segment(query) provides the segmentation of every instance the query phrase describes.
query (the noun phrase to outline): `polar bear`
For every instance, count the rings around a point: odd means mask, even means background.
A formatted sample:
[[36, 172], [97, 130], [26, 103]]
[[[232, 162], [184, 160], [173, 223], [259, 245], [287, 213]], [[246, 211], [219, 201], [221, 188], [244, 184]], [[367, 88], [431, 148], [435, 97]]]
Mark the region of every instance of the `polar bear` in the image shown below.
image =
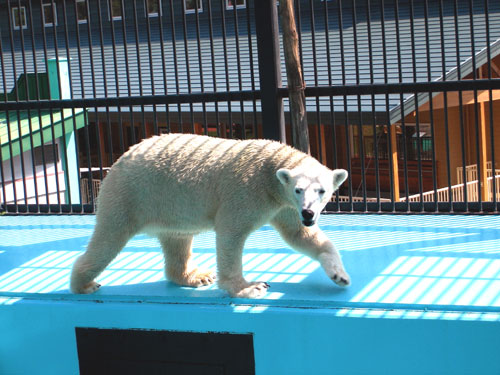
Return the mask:
[[242, 270], [242, 254], [245, 242], [250, 233], [267, 223], [271, 224], [291, 247], [320, 262], [328, 277], [341, 286], [349, 285], [350, 280], [337, 250], [325, 234], [315, 225], [321, 212], [333, 194], [347, 177], [347, 171], [340, 169], [332, 171], [313, 158], [287, 145], [267, 140], [232, 140], [189, 134], [168, 134], [149, 138], [130, 148], [113, 166], [103, 182], [97, 201], [96, 225], [86, 251], [75, 261], [69, 286], [74, 293], [93, 293], [101, 286], [94, 280], [116, 256], [132, 236], [142, 231], [159, 239], [165, 258], [165, 274], [168, 279], [183, 286], [196, 287], [213, 283], [216, 277], [215, 273], [199, 269], [190, 261], [193, 236], [203, 231], [215, 230], [216, 238], [217, 276], [218, 285], [233, 297], [258, 298], [266, 294], [269, 284], [262, 282], [246, 282]]

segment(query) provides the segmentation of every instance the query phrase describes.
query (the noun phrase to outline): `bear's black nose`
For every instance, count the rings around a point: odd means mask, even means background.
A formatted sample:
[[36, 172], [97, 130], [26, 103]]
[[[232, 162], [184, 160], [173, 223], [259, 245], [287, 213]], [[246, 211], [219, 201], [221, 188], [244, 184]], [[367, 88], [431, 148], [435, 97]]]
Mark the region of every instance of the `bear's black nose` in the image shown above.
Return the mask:
[[308, 221], [312, 220], [314, 216], [314, 212], [313, 211], [309, 209], [304, 209], [306, 210], [302, 210], [302, 216], [304, 220], [308, 220]]

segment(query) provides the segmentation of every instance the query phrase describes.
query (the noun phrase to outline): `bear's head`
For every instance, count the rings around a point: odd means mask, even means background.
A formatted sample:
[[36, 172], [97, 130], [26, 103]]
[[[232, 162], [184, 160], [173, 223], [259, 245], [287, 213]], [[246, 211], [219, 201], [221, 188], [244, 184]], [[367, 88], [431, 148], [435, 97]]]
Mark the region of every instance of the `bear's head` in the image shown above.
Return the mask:
[[317, 168], [306, 168], [300, 167], [293, 169], [280, 168], [276, 173], [278, 179], [284, 187], [288, 200], [297, 210], [304, 226], [311, 226], [315, 224], [320, 214], [333, 194], [346, 179], [348, 175], [347, 171], [343, 169], [337, 169], [332, 171], [322, 166], [319, 172]]

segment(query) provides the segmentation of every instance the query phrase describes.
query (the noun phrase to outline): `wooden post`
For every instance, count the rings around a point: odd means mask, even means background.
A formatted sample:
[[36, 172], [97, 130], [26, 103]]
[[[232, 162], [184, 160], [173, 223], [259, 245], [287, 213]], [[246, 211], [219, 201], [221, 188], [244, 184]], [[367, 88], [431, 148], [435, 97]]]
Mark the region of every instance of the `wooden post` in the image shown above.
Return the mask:
[[279, 5], [281, 22], [283, 33], [283, 40], [285, 61], [289, 93], [292, 135], [292, 143], [294, 147], [309, 154], [310, 148], [306, 109], [305, 104], [305, 96], [304, 92], [305, 86], [303, 79], [299, 53], [298, 44], [298, 36], [296, 26], [292, 0], [281, 0]]
[[392, 124], [394, 125], [389, 125], [392, 127], [390, 137], [392, 152], [392, 169], [393, 179], [394, 201], [399, 203], [400, 199], [399, 177], [398, 158], [397, 143], [397, 139], [396, 124]]
[[[479, 152], [480, 156], [479, 167], [481, 177], [481, 181], [477, 181], [480, 185], [481, 191], [481, 196], [483, 201], [490, 201], [490, 192], [488, 187], [487, 168], [487, 141], [486, 118], [486, 113], [485, 102], [481, 101], [479, 104], [480, 108], [479, 138]], [[479, 78], [484, 78], [485, 75], [482, 66], [479, 69]]]

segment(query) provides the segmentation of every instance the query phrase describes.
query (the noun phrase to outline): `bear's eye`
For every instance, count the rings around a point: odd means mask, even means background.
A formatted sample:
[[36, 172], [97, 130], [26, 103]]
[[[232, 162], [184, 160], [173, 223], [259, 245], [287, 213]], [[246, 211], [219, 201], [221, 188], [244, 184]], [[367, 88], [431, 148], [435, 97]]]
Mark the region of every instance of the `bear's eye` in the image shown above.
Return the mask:
[[321, 195], [325, 194], [325, 190], [323, 189], [319, 189], [318, 193]]
[[298, 188], [296, 188], [295, 191], [296, 194], [301, 194], [303, 190], [304, 189]]

